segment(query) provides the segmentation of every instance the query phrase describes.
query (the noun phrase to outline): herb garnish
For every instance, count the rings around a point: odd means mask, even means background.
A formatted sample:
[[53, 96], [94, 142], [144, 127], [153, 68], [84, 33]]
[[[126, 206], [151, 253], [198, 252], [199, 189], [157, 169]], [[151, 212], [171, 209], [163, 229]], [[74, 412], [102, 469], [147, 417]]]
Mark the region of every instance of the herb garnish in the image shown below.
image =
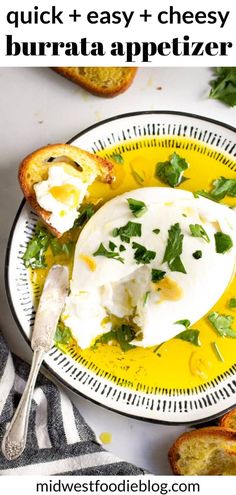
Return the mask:
[[188, 329], [184, 331], [175, 336], [174, 338], [186, 341], [196, 346], [200, 347], [201, 345], [201, 343], [199, 339], [199, 334], [200, 334], [199, 330], [192, 329]]
[[54, 339], [56, 345], [60, 344], [65, 345], [69, 343], [72, 338], [72, 335], [70, 329], [67, 327], [61, 322], [59, 322], [57, 326], [55, 334]]
[[39, 223], [35, 227], [35, 232], [32, 238], [28, 243], [27, 247], [22, 259], [26, 268], [30, 267], [34, 269], [39, 268], [45, 268], [47, 265], [45, 259], [45, 254], [48, 248], [50, 247], [54, 256], [62, 254], [70, 255], [74, 245], [74, 242], [70, 241], [66, 243], [56, 238], [45, 228]]
[[202, 258], [202, 251], [200, 250], [196, 250], [193, 254], [192, 252], [192, 256], [197, 260]]
[[165, 276], [166, 272], [158, 269], [152, 269], [151, 275], [151, 279], [153, 283], [156, 283], [162, 280]]
[[234, 331], [231, 327], [234, 322], [234, 318], [232, 316], [228, 315], [221, 315], [216, 312], [212, 312], [208, 317], [208, 319], [218, 333], [223, 337], [227, 337], [236, 338], [236, 331]]
[[214, 77], [216, 78], [210, 81], [211, 90], [209, 94], [209, 98], [217, 99], [232, 107], [236, 105], [236, 67], [218, 67], [214, 68]]
[[131, 326], [123, 324], [121, 326], [117, 327], [115, 327], [110, 331], [106, 333], [101, 336], [96, 340], [95, 345], [99, 343], [104, 344], [114, 341], [117, 341], [123, 351], [125, 352], [131, 349], [135, 348], [135, 346], [129, 343], [135, 338], [135, 332], [134, 330]]
[[54, 256], [61, 254], [66, 254], [64, 255], [70, 256], [74, 245], [74, 242], [70, 241], [66, 243], [65, 242], [61, 242], [59, 239], [52, 237], [51, 237], [50, 241], [50, 245], [52, 252]]
[[197, 197], [202, 196], [213, 201], [218, 202], [220, 201], [226, 196], [236, 197], [236, 179], [226, 179], [226, 178], [222, 176], [213, 181], [213, 188], [208, 192], [202, 190], [194, 192], [194, 196]]
[[210, 193], [211, 196], [218, 201], [222, 200], [225, 196], [231, 196], [236, 197], [236, 179], [225, 179], [227, 178], [221, 176], [213, 182], [213, 186], [214, 186]]
[[130, 243], [130, 238], [133, 237], [141, 237], [142, 229], [142, 225], [139, 223], [137, 223], [129, 221], [126, 225], [122, 226], [123, 227], [113, 229], [112, 234], [115, 237], [120, 236], [121, 240], [124, 242]]
[[135, 242], [133, 242], [132, 245], [132, 247], [135, 251], [134, 255], [134, 259], [135, 259], [137, 264], [148, 264], [156, 257], [156, 253], [153, 251], [147, 249], [143, 246]]
[[222, 362], [224, 362], [224, 359], [222, 355], [216, 342], [212, 342], [212, 347], [218, 359]]
[[115, 244], [111, 241], [109, 241], [109, 248], [112, 252], [113, 251], [117, 248], [116, 244]]
[[103, 244], [102, 242], [99, 247], [95, 253], [93, 253], [93, 256], [103, 256], [105, 257], [114, 259], [121, 262], [122, 263], [124, 263], [124, 259], [121, 257], [120, 256], [118, 252], [110, 251], [107, 250]]
[[178, 324], [183, 325], [187, 330], [188, 326], [189, 328], [191, 324], [189, 320], [187, 319], [182, 319], [184, 320], [179, 320], [174, 323], [174, 324]]
[[155, 229], [154, 228], [152, 232], [158, 235], [160, 233], [160, 229], [158, 228]]
[[26, 250], [23, 256], [24, 265], [27, 269], [29, 267], [34, 268], [44, 268], [47, 266], [45, 260], [45, 253], [49, 245], [52, 236], [42, 225], [38, 223], [35, 228], [35, 232], [32, 238], [29, 242]]
[[186, 271], [180, 257], [182, 253], [183, 235], [181, 231], [179, 223], [177, 223], [170, 227], [168, 232], [169, 236], [168, 237], [167, 246], [164, 255], [163, 262], [167, 262], [169, 267], [171, 271], [175, 271], [179, 272], [186, 273]]
[[148, 299], [150, 295], [150, 291], [146, 291], [145, 295], [144, 293], [143, 305], [144, 307], [147, 303]]
[[130, 198], [127, 199], [129, 206], [129, 207], [135, 217], [140, 217], [147, 212], [148, 209], [146, 205], [143, 201], [140, 201]]
[[157, 163], [155, 175], [163, 182], [166, 183], [172, 187], [178, 186], [183, 180], [183, 174], [184, 170], [188, 169], [189, 165], [185, 159], [181, 157], [176, 153], [173, 153], [170, 157], [169, 161]]
[[145, 180], [145, 176], [144, 171], [142, 171], [142, 175], [136, 171], [134, 167], [131, 164], [130, 167], [131, 173], [133, 177], [137, 184], [143, 186], [143, 184]]
[[210, 241], [210, 239], [204, 228], [199, 224], [190, 224], [189, 227], [191, 234], [193, 237], [197, 237], [201, 238], [207, 242], [209, 243]]
[[232, 248], [233, 244], [231, 237], [229, 235], [225, 234], [222, 232], [218, 232], [214, 234], [215, 240], [215, 242], [216, 252], [222, 254], [226, 253], [228, 250]]
[[93, 204], [91, 203], [87, 203], [89, 204], [81, 205], [79, 209], [79, 214], [74, 223], [74, 227], [80, 227], [82, 226], [92, 217], [95, 212], [95, 208]]
[[174, 337], [175, 339], [179, 339], [192, 343], [192, 344], [197, 346], [201, 346], [201, 343], [199, 337], [200, 331], [195, 329], [189, 329], [189, 328], [191, 324], [189, 320], [187, 319], [182, 319], [184, 320], [179, 320], [175, 322], [175, 324], [179, 324], [184, 326], [187, 329], [185, 330]]
[[236, 308], [236, 298], [231, 298], [229, 302], [229, 308], [232, 309]]
[[111, 160], [112, 158], [116, 163], [120, 164], [124, 164], [124, 159], [121, 154], [117, 154], [115, 153], [111, 156]]

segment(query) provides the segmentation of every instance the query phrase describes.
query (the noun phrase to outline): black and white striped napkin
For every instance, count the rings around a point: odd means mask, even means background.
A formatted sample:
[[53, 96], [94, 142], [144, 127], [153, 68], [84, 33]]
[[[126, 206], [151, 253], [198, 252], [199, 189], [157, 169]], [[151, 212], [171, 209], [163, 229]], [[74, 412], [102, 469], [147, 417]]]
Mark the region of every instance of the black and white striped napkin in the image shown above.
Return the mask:
[[[9, 462], [3, 455], [0, 448], [0, 475], [134, 475], [143, 475], [145, 471], [133, 465], [121, 460], [105, 450], [97, 441], [94, 433], [84, 420], [78, 411], [64, 392], [42, 375], [39, 375], [34, 393], [29, 422], [29, 427], [26, 447], [24, 453], [17, 459]], [[0, 445], [6, 429], [7, 425], [11, 419], [24, 389], [30, 366], [11, 354], [4, 339], [0, 333]]]

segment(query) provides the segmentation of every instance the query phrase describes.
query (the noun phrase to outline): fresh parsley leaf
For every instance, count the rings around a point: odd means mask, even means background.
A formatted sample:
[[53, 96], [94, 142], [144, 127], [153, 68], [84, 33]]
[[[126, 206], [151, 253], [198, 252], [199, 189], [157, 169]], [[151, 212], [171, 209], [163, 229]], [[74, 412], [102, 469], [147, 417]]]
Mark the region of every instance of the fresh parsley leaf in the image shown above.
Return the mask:
[[212, 345], [212, 347], [218, 359], [222, 362], [224, 362], [224, 359], [222, 355], [216, 342], [213, 342]]
[[232, 309], [236, 308], [236, 298], [231, 298], [229, 302], [229, 308]]
[[62, 254], [69, 256], [71, 255], [74, 244], [74, 242], [70, 241], [66, 243], [64, 242], [62, 242], [58, 239], [53, 237], [50, 241], [50, 245], [52, 252], [54, 256]]
[[132, 245], [132, 247], [135, 251], [134, 255], [134, 259], [135, 259], [137, 264], [148, 264], [156, 257], [156, 253], [154, 251], [148, 250], [143, 246], [135, 242], [133, 242]]
[[217, 199], [214, 199], [209, 192], [208, 192], [204, 190], [200, 190], [193, 192], [193, 194], [195, 199], [199, 198], [199, 196], [205, 197], [207, 199], [211, 200], [215, 202], [217, 202]]
[[111, 251], [114, 251], [116, 248], [117, 247], [116, 244], [115, 244], [111, 241], [109, 241], [109, 247]]
[[158, 269], [152, 269], [151, 276], [152, 281], [153, 283], [157, 283], [157, 282], [162, 280], [165, 276], [166, 272]]
[[145, 296], [144, 294], [143, 305], [144, 307], [147, 303], [148, 299], [150, 295], [150, 291], [146, 291]]
[[140, 217], [147, 212], [148, 209], [146, 205], [143, 201], [140, 201], [130, 198], [127, 199], [129, 206], [129, 207], [134, 216], [138, 218], [139, 217]]
[[191, 324], [189, 320], [187, 319], [182, 319], [184, 320], [179, 320], [175, 322], [175, 324], [179, 324], [182, 325], [187, 329]]
[[124, 164], [124, 159], [121, 154], [118, 154], [114, 153], [111, 157], [116, 163], [120, 164]]
[[80, 227], [84, 225], [93, 215], [95, 212], [95, 208], [93, 204], [91, 203], [90, 203], [80, 206], [79, 210], [79, 214], [74, 223], [74, 227]]
[[126, 250], [125, 246], [121, 244], [119, 247], [119, 251], [122, 252]]
[[199, 338], [199, 334], [200, 334], [199, 330], [192, 329], [188, 329], [184, 331], [175, 336], [175, 339], [180, 339], [188, 342], [196, 346], [200, 347], [201, 345], [201, 343]]
[[95, 345], [99, 343], [106, 344], [113, 341], [117, 341], [119, 344], [123, 352], [124, 351], [125, 352], [131, 349], [135, 348], [135, 346], [129, 343], [135, 338], [135, 332], [134, 330], [131, 326], [123, 324], [122, 325], [118, 327], [114, 327], [111, 331], [107, 332], [97, 339]]
[[157, 236], [160, 232], [160, 229], [158, 228], [154, 229], [153, 228], [153, 233], [157, 234]]
[[130, 243], [130, 238], [133, 237], [141, 237], [142, 231], [142, 225], [139, 223], [137, 223], [129, 221], [126, 225], [122, 226], [123, 227], [113, 229], [112, 235], [115, 237], [120, 236], [121, 240], [124, 242]]
[[202, 258], [202, 251], [200, 250], [197, 250], [191, 255], [197, 260]]
[[172, 154], [169, 161], [157, 163], [155, 175], [163, 182], [166, 183], [172, 187], [178, 186], [183, 180], [183, 174], [184, 170], [188, 169], [189, 165], [185, 159], [181, 157], [176, 153]]
[[236, 331], [234, 331], [231, 327], [234, 322], [234, 318], [232, 316], [228, 315], [221, 315], [216, 312], [212, 312], [208, 317], [208, 319], [218, 333], [223, 337], [227, 337], [236, 338]]
[[179, 223], [176, 223], [169, 228], [168, 235], [168, 239], [166, 249], [164, 255], [163, 262], [167, 262], [169, 267], [171, 271], [176, 271], [181, 272], [186, 274], [186, 271], [180, 257], [182, 253], [183, 235], [181, 231]]
[[210, 239], [204, 228], [199, 224], [190, 224], [189, 227], [191, 234], [193, 237], [197, 237], [201, 238], [207, 242], [209, 243], [210, 241]]
[[233, 244], [231, 237], [227, 234], [225, 234], [222, 232], [218, 232], [214, 234], [215, 240], [216, 252], [219, 253], [223, 254], [227, 252], [228, 250], [232, 248]]
[[46, 268], [45, 254], [48, 248], [50, 247], [54, 256], [58, 255], [63, 254], [70, 256], [73, 250], [74, 242], [70, 241], [66, 243], [60, 240], [55, 237], [44, 227], [39, 223], [35, 227], [35, 232], [32, 238], [28, 243], [26, 250], [23, 256], [24, 264], [26, 268], [30, 267], [34, 269], [39, 268]]
[[[145, 176], [144, 171], [142, 172], [140, 173], [139, 174], [131, 164], [130, 167], [131, 173], [133, 177], [137, 184], [143, 186], [143, 184], [145, 180]], [[142, 175], [140, 174], [142, 173]]]
[[30, 267], [34, 269], [37, 268], [44, 268], [47, 266], [45, 260], [45, 254], [49, 246], [51, 240], [53, 236], [39, 223], [35, 227], [35, 232], [32, 238], [28, 243], [26, 250], [23, 257], [24, 264], [26, 268]]
[[61, 322], [59, 322], [57, 326], [55, 334], [54, 339], [56, 345], [60, 344], [65, 345], [69, 343], [72, 337], [72, 335], [70, 329], [67, 327]]
[[103, 256], [108, 258], [112, 258], [116, 260], [122, 262], [120, 263], [124, 263], [124, 259], [123, 258], [119, 256], [119, 253], [112, 251], [108, 251], [103, 244], [102, 242], [99, 247], [95, 253], [93, 253], [93, 256]]
[[232, 107], [236, 105], [236, 67], [218, 67], [214, 69], [214, 74], [215, 78], [210, 81], [211, 90], [209, 94], [209, 98], [217, 99]]
[[224, 177], [221, 176], [213, 182], [213, 188], [210, 193], [211, 197], [218, 201], [222, 200], [225, 196], [229, 196], [236, 197], [236, 179], [228, 179]]

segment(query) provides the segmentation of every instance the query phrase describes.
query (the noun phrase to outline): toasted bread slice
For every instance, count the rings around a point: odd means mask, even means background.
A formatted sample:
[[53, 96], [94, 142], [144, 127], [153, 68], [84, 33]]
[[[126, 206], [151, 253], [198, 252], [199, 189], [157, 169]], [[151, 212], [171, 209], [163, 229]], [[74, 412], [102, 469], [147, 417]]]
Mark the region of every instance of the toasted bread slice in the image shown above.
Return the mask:
[[132, 83], [137, 71], [137, 68], [131, 67], [56, 67], [54, 69], [57, 73], [78, 84], [88, 91], [98, 96], [107, 97], [113, 97], [125, 91]]
[[174, 474], [181, 475], [236, 475], [236, 432], [219, 427], [207, 427], [185, 433], [180, 436], [173, 444], [169, 452], [169, 461]]
[[52, 165], [59, 164], [62, 162], [67, 164], [71, 169], [72, 174], [78, 175], [85, 184], [88, 178], [92, 176], [106, 183], [111, 183], [113, 179], [112, 172], [113, 165], [108, 161], [72, 145], [64, 144], [55, 144], [46, 146], [35, 151], [26, 157], [20, 165], [18, 177], [21, 188], [26, 199], [48, 228], [56, 237], [61, 237], [62, 233], [52, 226], [50, 222], [51, 212], [47, 211], [40, 206], [37, 200], [34, 186], [43, 181], [47, 180], [49, 169]]
[[236, 409], [233, 409], [222, 417], [219, 422], [219, 426], [229, 429], [232, 429], [236, 431]]

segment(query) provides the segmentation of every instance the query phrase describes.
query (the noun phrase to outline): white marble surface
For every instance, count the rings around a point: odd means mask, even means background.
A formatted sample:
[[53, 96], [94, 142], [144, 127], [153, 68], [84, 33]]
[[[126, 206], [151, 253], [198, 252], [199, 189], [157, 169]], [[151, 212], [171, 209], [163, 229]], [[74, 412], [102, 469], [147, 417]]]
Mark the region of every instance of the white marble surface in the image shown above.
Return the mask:
[[[0, 68], [0, 231], [0, 266], [1, 270], [0, 293], [0, 326], [6, 337], [12, 350], [27, 360], [31, 360], [31, 353], [17, 329], [9, 310], [4, 290], [3, 269], [6, 245], [12, 223], [22, 196], [17, 181], [17, 170], [19, 162], [24, 156], [33, 150], [48, 143], [64, 142], [86, 127], [105, 118], [121, 113], [144, 110], [174, 110], [191, 112], [217, 119], [232, 125], [236, 124], [236, 109], [231, 109], [216, 101], [207, 99], [209, 89], [208, 82], [211, 77], [211, 70], [206, 68], [154, 68], [140, 69], [133, 85], [127, 92], [113, 99], [102, 99], [89, 94], [56, 74], [52, 70], [44, 68]], [[89, 401], [70, 393], [72, 398], [86, 419], [99, 436], [100, 432], [109, 431], [112, 435], [112, 442], [106, 447], [122, 458], [144, 467], [157, 474], [170, 474], [167, 458], [168, 448], [177, 435], [187, 428], [182, 426], [163, 426], [131, 419], [106, 410], [93, 404]]]

